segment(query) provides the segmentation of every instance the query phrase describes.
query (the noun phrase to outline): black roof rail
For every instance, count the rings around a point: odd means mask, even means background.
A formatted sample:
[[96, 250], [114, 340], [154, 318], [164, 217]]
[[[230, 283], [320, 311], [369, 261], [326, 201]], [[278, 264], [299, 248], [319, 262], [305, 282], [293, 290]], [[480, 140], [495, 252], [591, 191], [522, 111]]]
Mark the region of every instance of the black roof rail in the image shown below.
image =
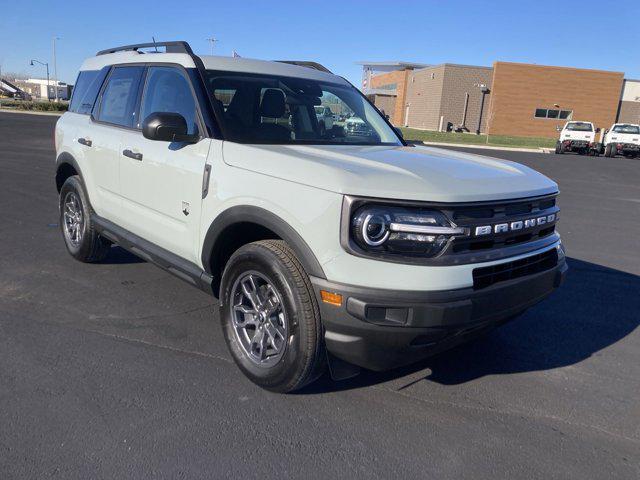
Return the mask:
[[193, 56], [193, 52], [187, 41], [170, 41], [168, 42], [159, 42], [145, 43], [122, 46], [104, 50], [97, 52], [96, 56], [104, 55], [121, 51], [137, 51], [143, 48], [148, 48], [165, 47], [165, 53], [185, 53]]
[[296, 61], [282, 60], [278, 60], [275, 62], [290, 64], [310, 68], [324, 72], [332, 74], [332, 72], [328, 69], [322, 65], [316, 62], [308, 61]]

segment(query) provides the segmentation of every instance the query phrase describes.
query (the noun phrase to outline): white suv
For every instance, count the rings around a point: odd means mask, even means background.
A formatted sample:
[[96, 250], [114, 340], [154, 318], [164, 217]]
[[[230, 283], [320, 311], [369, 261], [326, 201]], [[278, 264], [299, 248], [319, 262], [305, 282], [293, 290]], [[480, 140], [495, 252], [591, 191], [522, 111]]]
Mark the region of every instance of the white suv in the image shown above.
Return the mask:
[[[221, 324], [233, 359], [250, 379], [266, 389], [283, 392], [298, 389], [317, 378], [328, 364], [333, 378], [353, 376], [360, 367], [383, 370], [424, 358], [511, 319], [552, 292], [568, 270], [556, 226], [558, 185], [539, 173], [515, 163], [453, 151], [408, 145], [355, 87], [318, 65], [307, 62], [274, 62], [195, 55], [184, 41], [129, 46], [103, 51], [83, 62], [69, 110], [56, 124], [56, 182], [60, 197], [60, 225], [67, 249], [74, 258], [86, 262], [101, 261], [116, 243], [219, 299]], [[322, 136], [314, 108], [328, 98], [343, 111], [353, 111], [366, 125], [367, 134]], [[148, 48], [166, 51], [142, 53]]]

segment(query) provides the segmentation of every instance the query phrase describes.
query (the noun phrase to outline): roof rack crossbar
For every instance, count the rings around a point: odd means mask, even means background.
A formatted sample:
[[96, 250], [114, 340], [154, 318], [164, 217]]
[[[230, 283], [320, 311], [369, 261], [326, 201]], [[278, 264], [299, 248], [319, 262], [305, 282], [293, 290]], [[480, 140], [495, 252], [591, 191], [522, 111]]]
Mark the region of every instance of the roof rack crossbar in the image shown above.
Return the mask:
[[167, 53], [185, 53], [193, 56], [193, 52], [187, 41], [170, 41], [168, 42], [160, 42], [144, 43], [122, 46], [104, 50], [97, 52], [96, 56], [104, 55], [121, 51], [138, 51], [139, 49], [146, 48], [165, 47]]
[[276, 62], [290, 64], [310, 68], [327, 73], [332, 73], [331, 71], [322, 65], [316, 62], [308, 61], [300, 61], [280, 60], [276, 60]]

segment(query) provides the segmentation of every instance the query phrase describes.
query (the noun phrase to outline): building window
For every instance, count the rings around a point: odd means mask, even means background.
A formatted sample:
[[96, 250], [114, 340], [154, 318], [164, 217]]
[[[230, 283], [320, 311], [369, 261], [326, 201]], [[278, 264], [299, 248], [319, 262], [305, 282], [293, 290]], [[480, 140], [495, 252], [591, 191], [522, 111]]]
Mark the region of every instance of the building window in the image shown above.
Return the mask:
[[536, 108], [534, 116], [536, 118], [541, 118], [556, 119], [571, 120], [573, 111], [566, 110], [550, 109]]

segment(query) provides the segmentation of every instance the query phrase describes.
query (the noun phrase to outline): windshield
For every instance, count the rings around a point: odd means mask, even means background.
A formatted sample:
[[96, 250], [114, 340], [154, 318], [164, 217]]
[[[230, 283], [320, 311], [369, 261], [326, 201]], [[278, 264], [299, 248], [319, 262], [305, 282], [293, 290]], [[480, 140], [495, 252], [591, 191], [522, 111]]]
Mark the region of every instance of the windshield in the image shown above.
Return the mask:
[[612, 131], [617, 133], [630, 134], [640, 134], [640, 126], [634, 125], [617, 125], [613, 127]]
[[[207, 71], [207, 80], [213, 93], [225, 138], [235, 142], [253, 144], [310, 144], [397, 145], [401, 144], [396, 134], [370, 103], [353, 87], [306, 79], [234, 72]], [[346, 125], [344, 121], [325, 122], [325, 112], [361, 120], [357, 127]]]
[[572, 122], [567, 124], [566, 129], [566, 130], [575, 131], [586, 131], [590, 132], [593, 131], [593, 126], [591, 123], [585, 122]]

